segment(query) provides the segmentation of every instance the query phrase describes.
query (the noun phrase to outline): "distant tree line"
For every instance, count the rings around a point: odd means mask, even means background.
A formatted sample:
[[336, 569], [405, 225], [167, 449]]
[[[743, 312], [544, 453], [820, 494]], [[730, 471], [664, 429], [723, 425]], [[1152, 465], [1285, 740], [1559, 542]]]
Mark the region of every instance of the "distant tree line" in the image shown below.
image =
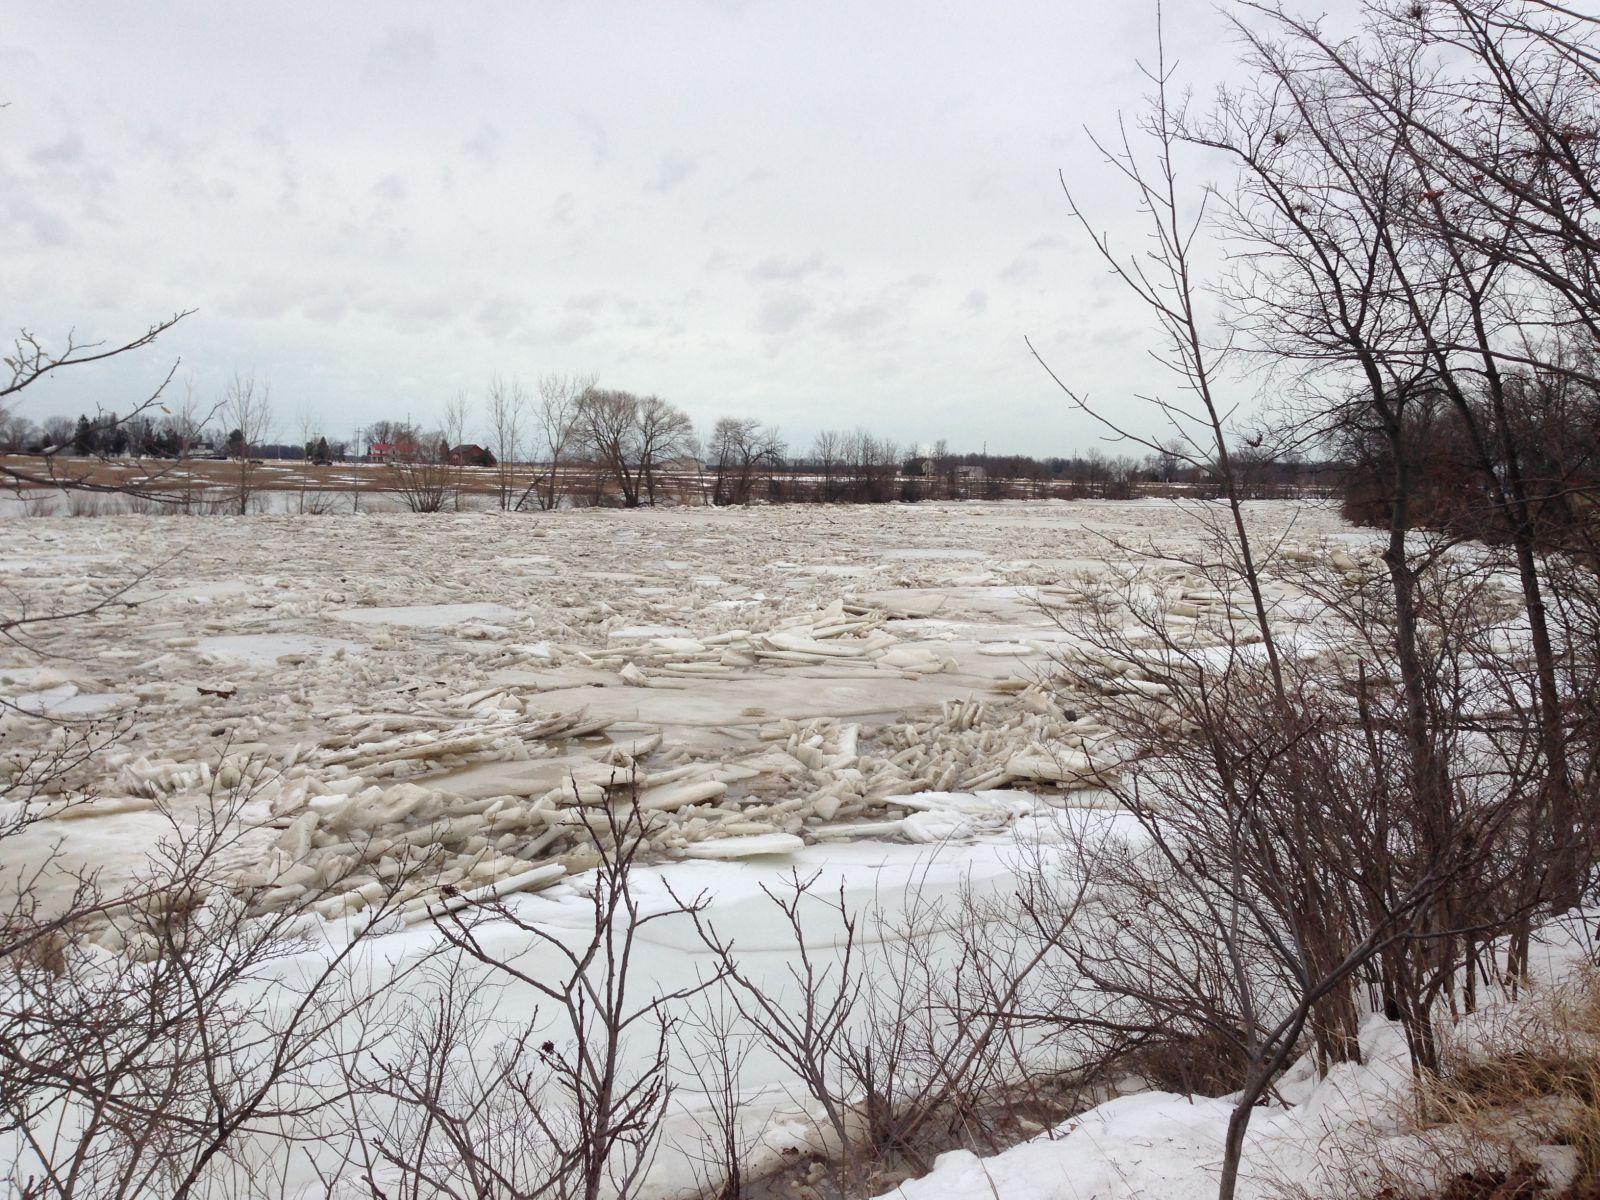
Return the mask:
[[[355, 456], [390, 465], [394, 490], [424, 511], [453, 505], [466, 467], [494, 472], [492, 489], [501, 508], [523, 511], [578, 505], [636, 507], [663, 503], [882, 503], [933, 500], [1076, 499], [1120, 500], [1149, 495], [1214, 495], [1218, 476], [1211, 465], [1159, 447], [1142, 457], [1088, 453], [1045, 457], [951, 449], [946, 441], [906, 445], [862, 429], [822, 431], [803, 451], [792, 452], [779, 430], [753, 417], [721, 416], [703, 440], [685, 409], [661, 397], [602, 387], [593, 375], [546, 375], [529, 390], [518, 379], [492, 379], [479, 412], [464, 395], [449, 401], [437, 426], [386, 417], [356, 431], [352, 442], [327, 437], [312, 418], [300, 418], [301, 441], [270, 440], [275, 418], [268, 390], [249, 377], [236, 377], [207, 411], [190, 397], [174, 411], [49, 417], [37, 424], [15, 414], [0, 414], [0, 452], [96, 457], [219, 458], [242, 464], [264, 459], [329, 463]], [[1250, 498], [1273, 498], [1325, 491], [1347, 480], [1335, 467], [1278, 449], [1239, 444], [1232, 457], [1237, 486]], [[1346, 463], [1363, 452], [1356, 444], [1338, 445]]]
[[[1137, 458], [1100, 453], [1042, 458], [950, 450], [943, 440], [929, 447], [901, 444], [863, 429], [822, 431], [803, 452], [792, 454], [779, 430], [752, 417], [723, 416], [703, 441], [686, 410], [660, 397], [598, 387], [593, 376], [545, 376], [531, 391], [516, 380], [494, 379], [486, 395], [484, 444], [462, 441], [472, 408], [459, 400], [443, 428], [384, 418], [364, 428], [358, 438], [369, 458], [387, 463], [398, 477], [428, 476], [426, 508], [445, 501], [434, 484], [460, 486], [460, 467], [492, 469], [499, 505], [514, 511], [567, 506], [651, 506], [662, 502], [725, 505], [761, 503], [882, 503], [930, 500], [1122, 499], [1161, 494], [1214, 495], [1218, 484], [1215, 469], [1163, 451]], [[1341, 479], [1334, 466], [1240, 445], [1233, 464], [1239, 485], [1253, 499], [1327, 492]]]

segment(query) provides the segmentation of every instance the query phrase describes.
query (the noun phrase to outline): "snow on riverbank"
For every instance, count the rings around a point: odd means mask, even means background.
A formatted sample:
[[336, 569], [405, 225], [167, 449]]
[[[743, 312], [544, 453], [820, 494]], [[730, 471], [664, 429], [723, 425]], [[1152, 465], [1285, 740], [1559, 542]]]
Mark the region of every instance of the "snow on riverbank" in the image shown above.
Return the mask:
[[[1414, 1083], [1403, 1032], [1398, 1024], [1372, 1014], [1361, 1028], [1363, 1063], [1339, 1065], [1318, 1079], [1308, 1058], [1297, 1063], [1276, 1083], [1277, 1100], [1256, 1109], [1249, 1125], [1238, 1185], [1237, 1200], [1280, 1200], [1284, 1196], [1356, 1197], [1441, 1190], [1456, 1174], [1476, 1166], [1504, 1167], [1505, 1145], [1485, 1143], [1482, 1127], [1420, 1126], [1416, 1120]], [[1111, 1099], [1020, 1145], [986, 1158], [961, 1150], [942, 1155], [928, 1174], [883, 1194], [878, 1200], [1138, 1200], [1212, 1200], [1216, 1195], [1224, 1141], [1233, 1106], [1229, 1099], [1147, 1092]], [[1466, 1048], [1490, 1039], [1489, 1031], [1538, 1019], [1530, 1015], [1593, 960], [1594, 948], [1567, 930], [1549, 929], [1531, 964], [1535, 985], [1516, 1000], [1505, 999], [1465, 1018], [1450, 1034], [1453, 1045]], [[1560, 1125], [1532, 1104], [1526, 1116], [1509, 1111], [1496, 1124], [1518, 1147], [1515, 1155], [1539, 1169], [1546, 1183], [1558, 1189], [1576, 1161], [1571, 1145], [1540, 1143]], [[1582, 929], [1581, 917], [1569, 929]]]

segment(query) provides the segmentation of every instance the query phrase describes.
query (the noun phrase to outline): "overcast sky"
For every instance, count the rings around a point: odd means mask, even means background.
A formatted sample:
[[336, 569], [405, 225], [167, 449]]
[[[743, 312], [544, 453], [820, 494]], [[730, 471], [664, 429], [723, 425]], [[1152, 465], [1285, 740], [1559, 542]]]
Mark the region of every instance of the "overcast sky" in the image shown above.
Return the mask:
[[[279, 436], [292, 441], [305, 413], [330, 437], [389, 415], [430, 422], [459, 390], [477, 400], [494, 372], [531, 381], [543, 371], [595, 371], [605, 385], [661, 395], [687, 408], [704, 429], [721, 414], [753, 415], [778, 425], [798, 451], [819, 428], [864, 426], [896, 440], [1047, 454], [1094, 446], [1094, 430], [1068, 407], [1022, 341], [1030, 335], [1060, 373], [1118, 412], [1157, 377], [1143, 356], [1152, 334], [1082, 243], [1067, 215], [1055, 173], [1063, 169], [1129, 245], [1139, 234], [1083, 133], [1139, 106], [1144, 89], [1134, 63], [1153, 49], [1153, 5], [1115, 0], [945, 4], [876, 2], [599, 4], [99, 4], [9, 0], [0, 32], [0, 240], [0, 322], [44, 334], [121, 338], [179, 307], [199, 310], [138, 359], [64, 375], [26, 393], [30, 416], [123, 405], [181, 356], [179, 382], [209, 400], [237, 369], [271, 385]], [[1232, 51], [1222, 19], [1208, 4], [1168, 7], [1168, 35], [1197, 83], [1214, 78]]]

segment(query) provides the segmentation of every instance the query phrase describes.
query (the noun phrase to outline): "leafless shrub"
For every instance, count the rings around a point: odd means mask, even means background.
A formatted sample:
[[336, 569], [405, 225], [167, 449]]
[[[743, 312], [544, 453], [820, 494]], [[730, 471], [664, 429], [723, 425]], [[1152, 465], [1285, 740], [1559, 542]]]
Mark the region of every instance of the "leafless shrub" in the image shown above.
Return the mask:
[[[503, 1137], [475, 1151], [469, 1170], [491, 1176], [514, 1168], [490, 1158], [498, 1145], [540, 1145], [548, 1163], [547, 1195], [582, 1197], [631, 1196], [658, 1150], [660, 1124], [671, 1092], [667, 1072], [673, 1006], [717, 983], [715, 976], [655, 996], [636, 993], [632, 971], [641, 933], [660, 919], [698, 914], [701, 901], [647, 911], [632, 886], [632, 874], [648, 818], [636, 805], [582, 809], [598, 866], [584, 878], [593, 920], [586, 934], [566, 937], [513, 905], [497, 902], [454, 911], [439, 926], [450, 946], [497, 982], [543, 1000], [554, 1025], [539, 1024], [535, 1015], [501, 1042], [494, 1070], [507, 1087], [487, 1103], [512, 1107], [468, 1118], [508, 1123]], [[417, 1089], [423, 1107], [441, 1104], [440, 1095], [457, 1095], [454, 1079]], [[630, 1069], [630, 1057], [643, 1064]]]
[[735, 944], [699, 913], [694, 914], [698, 936], [716, 957], [739, 1015], [766, 1047], [793, 1074], [824, 1115], [823, 1151], [838, 1155], [843, 1171], [858, 1177], [862, 1161], [849, 1153], [860, 1139], [852, 1083], [847, 1066], [848, 1036], [866, 982], [860, 965], [859, 916], [847, 903], [842, 883], [836, 898], [816, 890], [818, 875], [802, 878], [796, 871], [783, 887], [762, 889], [793, 937], [794, 949], [783, 969], [788, 982], [763, 977], [741, 961]]
[[345, 1167], [353, 1167], [369, 1188], [405, 1198], [556, 1194], [563, 1172], [558, 1151], [540, 1119], [550, 1103], [542, 1094], [550, 1079], [534, 1047], [537, 1019], [511, 1023], [496, 1016], [495, 1001], [504, 990], [459, 954], [435, 959], [420, 971], [400, 1010], [389, 1014], [389, 1032], [366, 1054], [345, 1057], [348, 1120], [340, 1136]]
[[746, 1194], [748, 1164], [757, 1137], [745, 1120], [746, 1108], [742, 1081], [745, 1064], [756, 1044], [745, 1032], [737, 1009], [722, 993], [714, 1006], [708, 997], [698, 1013], [686, 1015], [673, 1032], [677, 1060], [695, 1080], [704, 1104], [693, 1111], [699, 1144], [683, 1148], [696, 1175], [699, 1192], [710, 1200], [741, 1200]]
[[100, 496], [84, 494], [75, 491], [68, 494], [65, 506], [66, 515], [73, 517], [94, 517], [106, 514], [109, 510], [104, 500]]
[[55, 1197], [182, 1196], [229, 1190], [261, 1164], [260, 1156], [286, 1153], [294, 1138], [313, 1131], [337, 1097], [338, 1062], [344, 1038], [383, 987], [354, 987], [348, 970], [366, 936], [359, 928], [345, 946], [307, 961], [303, 912], [295, 906], [266, 918], [253, 916], [228, 885], [224, 864], [240, 834], [238, 811], [247, 794], [218, 794], [196, 815], [170, 813], [170, 833], [128, 885], [111, 891], [90, 874], [76, 877], [66, 904], [43, 904], [36, 893], [44, 871], [26, 877], [6, 917], [0, 988], [0, 1113], [17, 1148], [8, 1183], [22, 1195]]
[[451, 462], [447, 443], [442, 435], [426, 435], [417, 443], [396, 451], [386, 469], [391, 473], [390, 490], [399, 497], [409, 511], [415, 513], [438, 513], [456, 504], [459, 491], [460, 466]]
[[[814, 1148], [827, 1160], [822, 1170], [845, 1195], [926, 1172], [934, 1155], [957, 1146], [995, 1152], [1017, 1133], [1020, 1120], [1057, 1119], [1080, 1104], [1098, 1067], [1127, 1048], [1122, 1040], [1104, 1037], [1096, 1021], [1074, 1022], [1052, 1003], [1076, 985], [1065, 978], [1067, 931], [1079, 917], [1090, 879], [1088, 870], [1060, 871], [1054, 861], [1021, 865], [1019, 894], [993, 897], [969, 888], [949, 900], [936, 899], [915, 881], [907, 889], [904, 909], [892, 918], [874, 904], [856, 908], [843, 888], [831, 895], [818, 889], [819, 877], [794, 874], [783, 886], [764, 888], [768, 902], [793, 940], [776, 975], [742, 956], [739, 946], [698, 913], [695, 928], [719, 965], [728, 998], [749, 1036], [793, 1074], [820, 1118]], [[722, 1161], [731, 1161], [738, 1148], [727, 1102], [716, 1109]], [[1081, 867], [1089, 863], [1092, 835], [1072, 845], [1071, 856]]]

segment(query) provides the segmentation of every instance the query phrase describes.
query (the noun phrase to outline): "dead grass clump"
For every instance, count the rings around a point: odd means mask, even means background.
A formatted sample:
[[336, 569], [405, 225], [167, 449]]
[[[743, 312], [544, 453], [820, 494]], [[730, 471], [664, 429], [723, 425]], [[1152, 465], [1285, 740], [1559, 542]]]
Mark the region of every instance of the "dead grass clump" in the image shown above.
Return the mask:
[[1403, 1114], [1380, 1105], [1371, 1121], [1345, 1126], [1321, 1148], [1317, 1183], [1280, 1182], [1270, 1194], [1292, 1200], [1600, 1200], [1600, 967], [1590, 966], [1553, 985], [1526, 992], [1519, 1001], [1478, 1013], [1442, 1040], [1439, 1071], [1420, 1075]]
[[1589, 1108], [1595, 1107], [1597, 1091], [1596, 1059], [1575, 1057], [1565, 1053], [1509, 1051], [1486, 1060], [1466, 1063], [1448, 1070], [1439, 1082], [1438, 1094], [1431, 1097], [1444, 1108], [1444, 1117], [1458, 1109], [1470, 1113], [1484, 1103], [1499, 1107], [1514, 1104], [1545, 1101], [1552, 1097], [1575, 1101]]
[[[1525, 1162], [1519, 1162], [1508, 1170], [1471, 1171], [1463, 1172], [1450, 1179], [1437, 1194], [1437, 1200], [1531, 1200], [1535, 1197], [1549, 1197], [1547, 1184], [1538, 1168]], [[1385, 1188], [1374, 1200], [1401, 1200], [1400, 1195]]]
[[[1459, 1192], [1460, 1197], [1550, 1194], [1566, 1197], [1600, 1196], [1600, 969], [1591, 967], [1556, 985], [1527, 996], [1448, 1045], [1441, 1070], [1418, 1085], [1418, 1112], [1425, 1133], [1453, 1131], [1483, 1146], [1500, 1148], [1508, 1165], [1492, 1191]], [[1553, 1156], [1539, 1147], [1566, 1147], [1563, 1171], [1517, 1171], [1532, 1158], [1549, 1162]], [[1538, 1185], [1551, 1191], [1538, 1193], [1526, 1189]], [[1453, 1200], [1458, 1192], [1440, 1193]]]
[[1440, 1074], [1423, 1089], [1422, 1102], [1468, 1117], [1499, 1119], [1520, 1109], [1536, 1126], [1553, 1121], [1549, 1143], [1573, 1146], [1578, 1151], [1582, 1181], [1600, 1185], [1600, 969], [1591, 967], [1506, 1009], [1503, 1018], [1492, 1024], [1480, 1045], [1451, 1054]]

